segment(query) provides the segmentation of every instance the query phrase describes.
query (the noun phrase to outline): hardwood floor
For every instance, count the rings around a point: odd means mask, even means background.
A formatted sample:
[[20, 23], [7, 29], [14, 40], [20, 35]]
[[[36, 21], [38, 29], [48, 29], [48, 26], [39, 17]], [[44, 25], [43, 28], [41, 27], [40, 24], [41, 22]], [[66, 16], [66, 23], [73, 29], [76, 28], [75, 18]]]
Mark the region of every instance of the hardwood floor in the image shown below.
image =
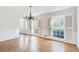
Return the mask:
[[21, 35], [19, 39], [15, 38], [17, 39], [7, 40], [9, 41], [0, 42], [0, 52], [78, 52], [79, 51], [75, 45], [64, 43], [50, 40], [47, 40], [43, 38], [33, 36]]

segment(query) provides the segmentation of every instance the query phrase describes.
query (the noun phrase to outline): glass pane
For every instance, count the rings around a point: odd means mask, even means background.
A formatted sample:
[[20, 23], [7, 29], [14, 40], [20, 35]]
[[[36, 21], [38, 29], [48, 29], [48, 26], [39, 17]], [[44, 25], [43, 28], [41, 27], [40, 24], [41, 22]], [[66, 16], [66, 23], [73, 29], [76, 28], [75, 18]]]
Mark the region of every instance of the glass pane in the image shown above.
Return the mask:
[[27, 20], [23, 19], [20, 19], [20, 32], [23, 33], [27, 33]]
[[53, 19], [53, 36], [55, 37], [64, 39], [64, 16], [54, 16]]
[[37, 34], [38, 32], [38, 20], [33, 20], [32, 23], [32, 34]]

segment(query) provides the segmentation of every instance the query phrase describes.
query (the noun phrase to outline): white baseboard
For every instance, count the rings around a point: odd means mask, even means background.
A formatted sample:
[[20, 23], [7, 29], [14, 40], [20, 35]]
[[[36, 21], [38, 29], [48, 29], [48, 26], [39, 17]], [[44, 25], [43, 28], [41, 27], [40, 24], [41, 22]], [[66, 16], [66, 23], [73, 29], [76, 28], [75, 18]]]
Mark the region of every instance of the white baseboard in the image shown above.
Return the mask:
[[[50, 37], [42, 35], [34, 34], [27, 34], [28, 35], [32, 35], [37, 36], [48, 39], [59, 41], [72, 44], [76, 45], [77, 44], [73, 41], [68, 41], [60, 38]], [[25, 34], [27, 33], [23, 33]]]
[[15, 38], [19, 37], [18, 36], [16, 32], [17, 31], [7, 31], [5, 32], [0, 32], [0, 42], [8, 40]]
[[79, 42], [76, 43], [78, 44], [76, 44], [78, 49], [79, 49]]

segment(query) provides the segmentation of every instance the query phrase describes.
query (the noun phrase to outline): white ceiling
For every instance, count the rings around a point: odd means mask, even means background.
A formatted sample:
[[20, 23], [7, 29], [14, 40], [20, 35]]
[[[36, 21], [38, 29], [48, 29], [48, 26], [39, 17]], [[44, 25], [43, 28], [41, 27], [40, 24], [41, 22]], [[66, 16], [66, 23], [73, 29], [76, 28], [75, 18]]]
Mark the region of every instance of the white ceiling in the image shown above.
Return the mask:
[[[27, 15], [29, 15], [29, 7], [23, 6], [1, 6], [0, 9], [0, 13], [4, 13], [3, 12], [6, 14], [9, 13], [16, 14], [20, 16]], [[33, 6], [32, 9], [32, 15], [34, 16], [39, 15], [44, 13], [56, 11], [61, 10], [72, 7], [70, 6]]]
[[32, 11], [34, 11], [32, 13], [36, 15], [42, 14], [45, 13], [52, 12], [65, 9], [67, 8], [71, 8], [68, 6], [40, 6], [38, 7], [37, 5], [36, 7], [32, 7]]

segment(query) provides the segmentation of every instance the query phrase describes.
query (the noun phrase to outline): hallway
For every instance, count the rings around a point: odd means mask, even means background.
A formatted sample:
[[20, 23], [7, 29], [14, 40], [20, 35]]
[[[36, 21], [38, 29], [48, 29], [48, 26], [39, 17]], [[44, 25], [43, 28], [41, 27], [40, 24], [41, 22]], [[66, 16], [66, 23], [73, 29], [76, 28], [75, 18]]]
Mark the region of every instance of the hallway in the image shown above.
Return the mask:
[[51, 40], [47, 39], [34, 36], [22, 35], [21, 34], [19, 39], [15, 38], [16, 39], [9, 40], [2, 42], [0, 42], [0, 51], [3, 52], [78, 52], [78, 50], [76, 46], [71, 44], [64, 43]]

